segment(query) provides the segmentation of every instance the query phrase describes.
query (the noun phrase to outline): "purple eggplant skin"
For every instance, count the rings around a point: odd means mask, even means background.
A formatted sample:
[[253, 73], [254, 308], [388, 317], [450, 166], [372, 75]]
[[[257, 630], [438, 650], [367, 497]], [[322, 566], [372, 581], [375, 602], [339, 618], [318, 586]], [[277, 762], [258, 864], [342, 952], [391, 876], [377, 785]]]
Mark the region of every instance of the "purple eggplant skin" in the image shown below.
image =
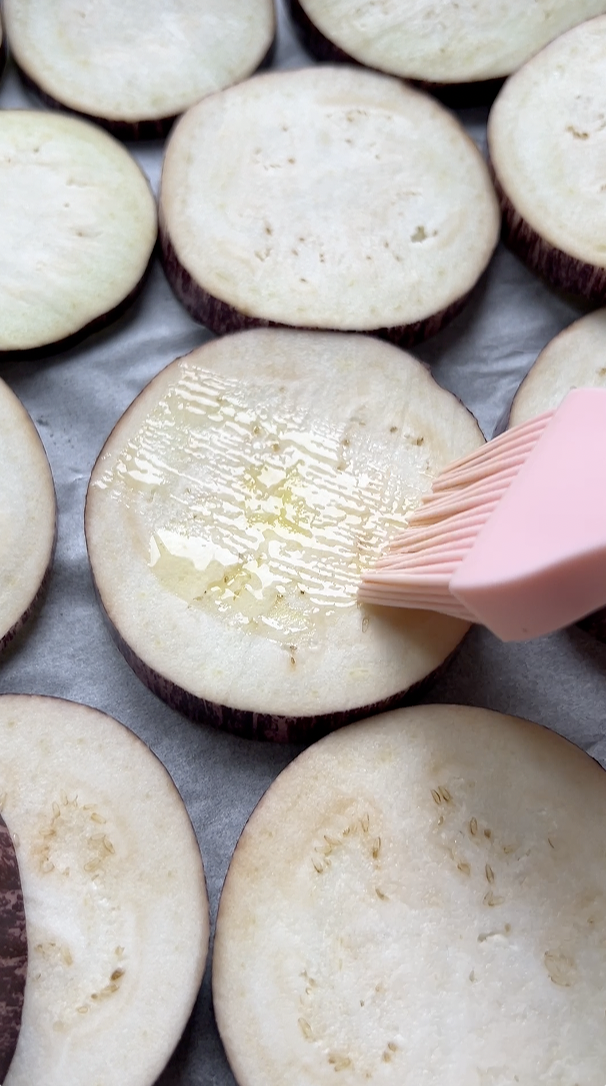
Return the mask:
[[[195, 281], [179, 260], [160, 213], [160, 241], [164, 271], [173, 293], [193, 318], [218, 336], [257, 327], [289, 327], [281, 323], [249, 315], [211, 294]], [[364, 330], [368, 334], [384, 339], [404, 349], [412, 347], [435, 335], [462, 311], [470, 298], [472, 291], [468, 291], [440, 311], [412, 324]], [[320, 330], [308, 325], [304, 330]], [[345, 331], [339, 328], [330, 329], [323, 330]]]
[[4, 1082], [17, 1044], [20, 1029], [27, 971], [27, 940], [25, 911], [17, 858], [9, 829], [0, 814], [0, 1082]]
[[489, 168], [502, 212], [502, 238], [505, 244], [533, 271], [552, 287], [567, 295], [585, 300], [595, 306], [603, 305], [606, 299], [606, 268], [587, 263], [559, 249], [541, 236], [520, 214], [500, 183], [493, 165], [489, 160]]
[[[489, 79], [459, 83], [439, 83], [414, 79], [405, 80], [418, 89], [430, 93], [436, 97], [445, 105], [453, 109], [490, 106], [506, 80], [504, 76]], [[324, 36], [311, 20], [298, 0], [288, 0], [289, 12], [292, 24], [304, 48], [318, 61], [332, 63], [343, 63], [355, 66], [362, 66], [359, 61], [352, 57]]]

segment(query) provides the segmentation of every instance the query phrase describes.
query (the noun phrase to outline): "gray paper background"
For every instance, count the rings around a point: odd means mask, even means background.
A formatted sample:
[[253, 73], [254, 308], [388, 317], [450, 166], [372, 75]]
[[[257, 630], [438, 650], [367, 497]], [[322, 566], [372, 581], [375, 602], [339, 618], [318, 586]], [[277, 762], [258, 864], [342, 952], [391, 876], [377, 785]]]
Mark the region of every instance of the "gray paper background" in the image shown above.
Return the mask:
[[[157, 259], [141, 297], [123, 320], [79, 347], [45, 361], [3, 364], [0, 374], [26, 405], [46, 446], [56, 485], [59, 513], [58, 546], [49, 592], [41, 614], [18, 645], [0, 663], [0, 691], [57, 695], [90, 704], [116, 717], [143, 738], [168, 768], [188, 807], [203, 855], [214, 922], [221, 885], [241, 829], [264, 790], [297, 752], [296, 748], [251, 743], [187, 721], [158, 700], [136, 679], [109, 637], [94, 598], [83, 536], [83, 509], [88, 476], [107, 435], [131, 401], [163, 366], [211, 337], [193, 322], [173, 297]], [[522, 716], [552, 727], [606, 763], [606, 647], [575, 628], [528, 644], [504, 646], [485, 630], [474, 628], [449, 666], [423, 700], [477, 705]], [[506, 413], [515, 389], [543, 346], [560, 330], [583, 313], [580, 307], [553, 294], [501, 246], [461, 317], [415, 353], [432, 366], [436, 379], [466, 402], [489, 438]], [[209, 968], [189, 1027], [157, 1086], [233, 1086], [234, 1081], [213, 1023]], [[278, 47], [273, 67], [299, 67], [313, 62], [296, 43], [287, 20], [280, 9]], [[39, 107], [26, 93], [10, 65], [0, 87], [0, 108]], [[157, 192], [163, 145], [159, 142], [130, 146]], [[486, 110], [461, 111], [460, 118], [482, 148], [485, 144]]]

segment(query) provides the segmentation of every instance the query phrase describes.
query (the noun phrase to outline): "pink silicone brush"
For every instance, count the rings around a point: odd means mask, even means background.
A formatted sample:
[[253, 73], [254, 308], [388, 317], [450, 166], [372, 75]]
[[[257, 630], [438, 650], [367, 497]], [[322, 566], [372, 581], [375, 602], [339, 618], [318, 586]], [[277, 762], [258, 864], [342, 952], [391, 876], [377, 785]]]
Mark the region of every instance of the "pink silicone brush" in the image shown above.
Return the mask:
[[433, 488], [375, 568], [364, 573], [358, 597], [367, 603], [433, 610], [485, 625], [504, 641], [529, 639], [561, 628], [606, 604], [606, 389], [580, 389], [571, 391], [559, 407], [509, 431], [449, 467], [435, 480]]

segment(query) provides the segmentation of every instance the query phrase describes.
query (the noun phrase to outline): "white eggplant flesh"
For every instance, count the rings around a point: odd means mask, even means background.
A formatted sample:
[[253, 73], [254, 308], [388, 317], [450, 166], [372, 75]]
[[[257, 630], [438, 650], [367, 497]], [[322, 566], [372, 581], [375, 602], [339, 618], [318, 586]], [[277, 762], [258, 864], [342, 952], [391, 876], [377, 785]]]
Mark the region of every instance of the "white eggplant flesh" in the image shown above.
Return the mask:
[[168, 279], [193, 316], [218, 333], [268, 323], [305, 328], [378, 332], [406, 347], [436, 331], [460, 309], [491, 258], [498, 239], [499, 215], [494, 191], [482, 156], [454, 116], [432, 99], [391, 78], [351, 67], [319, 67], [264, 74], [202, 101], [181, 118], [168, 143], [163, 166], [160, 202], [161, 236]]
[[488, 139], [490, 159], [504, 215], [504, 238], [519, 256], [553, 286], [597, 304], [606, 297], [606, 212], [603, 167], [606, 137], [606, 16], [600, 16], [568, 31], [526, 63], [506, 84], [493, 105], [488, 122]]
[[100, 599], [128, 661], [155, 692], [195, 719], [209, 720], [247, 735], [302, 742], [401, 698], [444, 662], [467, 631], [466, 623], [434, 613], [367, 607], [356, 600], [361, 571], [378, 558], [383, 544], [401, 528], [439, 470], [484, 441], [475, 420], [459, 401], [438, 386], [425, 367], [406, 353], [371, 337], [262, 328], [215, 340], [170, 365], [152, 381], [114, 428], [94, 468], [88, 492], [85, 521], [89, 556]]
[[606, 861], [602, 832], [606, 819], [606, 775], [597, 762], [553, 732], [521, 720], [477, 708], [429, 705], [395, 712], [347, 727], [309, 748], [276, 779], [251, 816], [233, 856], [220, 901], [213, 954], [213, 991], [216, 1020], [238, 1086], [329, 1086], [337, 1081], [357, 1086], [373, 1081], [389, 1086], [465, 1086], [603, 1085], [606, 1062], [605, 999], [606, 979]]
[[0, 111], [0, 169], [2, 196], [0, 203], [0, 233], [3, 239], [3, 254], [0, 266], [0, 352], [41, 351], [98, 328], [119, 314], [142, 283], [157, 236], [156, 204], [149, 185], [136, 161], [115, 139], [96, 126], [66, 116], [42, 111], [6, 110]]
[[539, 0], [529, 5], [526, 0], [461, 0], [457, 3], [436, 5], [434, 0], [384, 0], [379, 5], [371, 0], [334, 0], [329, 5], [323, 0], [293, 0], [321, 34], [351, 58], [364, 65], [405, 78], [436, 84], [452, 84], [491, 80], [506, 77], [552, 40], [576, 24], [606, 11], [605, 0]]
[[97, 710], [54, 698], [4, 695], [0, 699], [0, 790], [4, 817], [16, 849], [24, 897], [29, 957], [19, 1042], [3, 1086], [153, 1086], [181, 1035], [200, 987], [208, 945], [208, 905], [200, 851], [184, 804], [165, 768], [132, 732]]
[[50, 466], [43, 446], [32, 420], [16, 396], [4, 382], [0, 380], [0, 651], [8, 646], [35, 610], [42, 597], [50, 571], [53, 557], [56, 525], [56, 501]]
[[77, 0], [56, 0], [50, 5], [39, 0], [4, 0], [4, 16], [13, 54], [24, 75], [47, 99], [105, 124], [124, 137], [163, 135], [167, 124], [201, 98], [251, 75], [267, 56], [275, 35], [275, 15], [272, 0], [131, 0], [107, 0], [102, 4]]

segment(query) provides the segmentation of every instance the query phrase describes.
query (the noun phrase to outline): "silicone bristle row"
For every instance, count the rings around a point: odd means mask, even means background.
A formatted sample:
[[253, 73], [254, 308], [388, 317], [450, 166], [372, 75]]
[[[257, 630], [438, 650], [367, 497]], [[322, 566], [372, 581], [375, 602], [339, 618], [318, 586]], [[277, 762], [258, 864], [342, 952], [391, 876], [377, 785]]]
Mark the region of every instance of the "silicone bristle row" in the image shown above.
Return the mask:
[[496, 457], [503, 452], [509, 451], [514, 454], [529, 442], [532, 448], [556, 412], [552, 410], [514, 428], [489, 441], [464, 457], [451, 463], [438, 477], [433, 487], [445, 485], [455, 474], [474, 465], [479, 465], [486, 462], [487, 474], [491, 474]]
[[[382, 584], [376, 581], [364, 579], [359, 591], [359, 598], [366, 604], [373, 604], [394, 607], [404, 607], [422, 610], [433, 610], [466, 621], [473, 622], [476, 618], [468, 610], [446, 591], [438, 586], [427, 585], [416, 591], [405, 586], [399, 591], [397, 581], [392, 580], [388, 583]], [[443, 585], [444, 578], [439, 578], [440, 585]]]
[[375, 568], [363, 574], [359, 595], [363, 602], [434, 610], [470, 621], [475, 617], [449, 593], [448, 585], [457, 567], [470, 550], [479, 532], [526, 461], [555, 412], [550, 411], [509, 431], [448, 467], [434, 482], [431, 493], [425, 496], [419, 508], [411, 515], [408, 527], [394, 538], [387, 552], [378, 562]]

